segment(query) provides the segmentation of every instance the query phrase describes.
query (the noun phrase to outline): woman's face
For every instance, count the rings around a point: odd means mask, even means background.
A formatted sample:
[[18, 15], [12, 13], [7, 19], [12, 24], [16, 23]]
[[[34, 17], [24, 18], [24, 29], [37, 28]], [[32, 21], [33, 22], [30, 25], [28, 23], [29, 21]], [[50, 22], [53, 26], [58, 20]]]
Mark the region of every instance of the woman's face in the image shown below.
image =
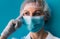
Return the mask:
[[[28, 30], [32, 31], [32, 32], [36, 32], [39, 31], [43, 27], [44, 24], [44, 16], [41, 15], [44, 15], [44, 13], [43, 13], [43, 8], [41, 6], [40, 7], [39, 4], [34, 2], [32, 3], [25, 4], [24, 9], [22, 10], [23, 16], [25, 22], [28, 25]], [[33, 17], [33, 16], [36, 16], [36, 17]], [[32, 16], [30, 17], [30, 16]], [[37, 16], [38, 16], [38, 17]], [[32, 18], [31, 17], [32, 17]], [[37, 18], [36, 18], [37, 17]], [[36, 21], [37, 20], [37, 21]]]
[[42, 7], [38, 5], [40, 4], [34, 2], [32, 3], [25, 4], [23, 11], [22, 9], [23, 16], [39, 16], [44, 15]]

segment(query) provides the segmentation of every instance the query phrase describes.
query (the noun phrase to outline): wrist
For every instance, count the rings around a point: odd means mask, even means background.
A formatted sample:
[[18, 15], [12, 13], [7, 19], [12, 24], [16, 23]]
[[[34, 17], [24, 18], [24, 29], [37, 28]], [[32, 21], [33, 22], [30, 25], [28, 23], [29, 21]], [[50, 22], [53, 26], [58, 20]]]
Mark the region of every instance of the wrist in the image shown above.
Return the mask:
[[7, 39], [7, 37], [5, 36], [1, 36], [1, 39]]

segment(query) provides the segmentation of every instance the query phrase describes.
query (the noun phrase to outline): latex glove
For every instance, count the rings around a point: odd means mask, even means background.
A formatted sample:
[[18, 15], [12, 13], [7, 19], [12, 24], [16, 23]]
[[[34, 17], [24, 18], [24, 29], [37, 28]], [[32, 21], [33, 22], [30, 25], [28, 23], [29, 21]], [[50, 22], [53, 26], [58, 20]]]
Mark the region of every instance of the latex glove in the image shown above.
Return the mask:
[[14, 19], [10, 20], [10, 21], [6, 27], [1, 34], [1, 39], [7, 39], [7, 37], [15, 31], [16, 31], [16, 29], [20, 27], [22, 23], [20, 20], [15, 20]]

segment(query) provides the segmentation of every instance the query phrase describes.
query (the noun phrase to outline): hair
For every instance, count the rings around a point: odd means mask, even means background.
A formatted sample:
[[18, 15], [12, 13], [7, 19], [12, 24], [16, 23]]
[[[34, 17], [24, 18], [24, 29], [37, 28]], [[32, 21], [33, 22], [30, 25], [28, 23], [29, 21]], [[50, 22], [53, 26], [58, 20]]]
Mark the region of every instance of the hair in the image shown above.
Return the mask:
[[21, 12], [24, 8], [25, 4], [31, 3], [34, 2], [39, 2], [37, 3], [41, 6], [43, 6], [43, 11], [45, 15], [45, 16], [47, 19], [47, 21], [50, 17], [51, 16], [49, 7], [48, 6], [48, 5], [45, 0], [24, 0], [24, 1], [21, 6], [20, 11], [20, 15], [21, 13]]

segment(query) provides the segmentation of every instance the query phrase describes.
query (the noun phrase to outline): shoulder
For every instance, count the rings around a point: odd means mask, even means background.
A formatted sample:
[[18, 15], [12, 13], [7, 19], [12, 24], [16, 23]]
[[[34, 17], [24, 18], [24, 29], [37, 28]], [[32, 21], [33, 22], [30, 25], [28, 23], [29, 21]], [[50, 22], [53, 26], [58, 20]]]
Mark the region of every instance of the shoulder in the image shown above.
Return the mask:
[[32, 39], [30, 37], [30, 33], [28, 33], [28, 35], [23, 37], [22, 39], [29, 39], [27, 38]]
[[60, 38], [57, 37], [53, 35], [49, 32], [48, 33], [48, 34], [46, 38], [47, 39], [60, 39]]

